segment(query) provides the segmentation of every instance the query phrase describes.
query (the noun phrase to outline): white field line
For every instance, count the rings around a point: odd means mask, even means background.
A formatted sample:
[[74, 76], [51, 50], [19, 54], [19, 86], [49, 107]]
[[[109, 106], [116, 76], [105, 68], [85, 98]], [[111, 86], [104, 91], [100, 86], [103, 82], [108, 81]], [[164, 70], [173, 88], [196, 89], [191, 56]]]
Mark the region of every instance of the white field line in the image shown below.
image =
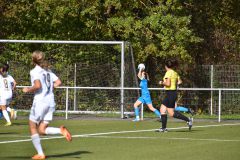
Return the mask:
[[[142, 130], [124, 131], [109, 132], [97, 133], [89, 134], [75, 135], [71, 136], [76, 138], [79, 137], [95, 137], [99, 136], [100, 137], [104, 135], [118, 134], [131, 133], [148, 132], [156, 131], [158, 129], [151, 129], [147, 130]], [[232, 124], [225, 124], [213, 125], [195, 126], [192, 128], [206, 128], [211, 127], [228, 126], [235, 126], [240, 125], [240, 123], [234, 123]], [[27, 142], [32, 140], [30, 139], [22, 139], [24, 140], [19, 140], [5, 141], [1, 141], [0, 144], [7, 144], [12, 143]], [[209, 139], [197, 139], [179, 138], [167, 138], [169, 139], [173, 139], [190, 140], [206, 140], [223, 141], [240, 141], [238, 140], [227, 140]], [[65, 138], [62, 136], [50, 136], [52, 137], [46, 137], [40, 139], [42, 140], [56, 139]], [[168, 128], [168, 130], [173, 130], [186, 129], [189, 127], [179, 127], [175, 128]], [[155, 137], [157, 138], [159, 138], [160, 137]], [[155, 138], [154, 137], [150, 137], [153, 138]]]
[[223, 139], [205, 139], [189, 138], [175, 138], [159, 137], [131, 137], [115, 136], [86, 136], [84, 137], [95, 138], [102, 138], [117, 139], [156, 139], [171, 140], [186, 140], [190, 141], [188, 140], [195, 141], [210, 141], [225, 142], [240, 142], [240, 139], [225, 140]]

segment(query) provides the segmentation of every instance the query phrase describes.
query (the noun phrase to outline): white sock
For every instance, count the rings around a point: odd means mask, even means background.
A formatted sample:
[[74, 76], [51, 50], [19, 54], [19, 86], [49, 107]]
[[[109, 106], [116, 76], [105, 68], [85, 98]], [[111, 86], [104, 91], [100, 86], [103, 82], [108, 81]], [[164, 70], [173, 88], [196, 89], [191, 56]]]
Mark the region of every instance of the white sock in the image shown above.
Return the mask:
[[10, 119], [7, 111], [6, 110], [2, 110], [3, 115], [7, 122], [10, 122]]
[[39, 155], [44, 155], [41, 144], [39, 134], [35, 134], [31, 136], [32, 142]]
[[8, 107], [5, 109], [9, 112], [11, 112], [11, 108], [9, 107]]
[[140, 117], [138, 116], [136, 116], [136, 119], [140, 119]]
[[61, 134], [60, 128], [51, 127], [47, 127], [45, 130], [45, 134]]

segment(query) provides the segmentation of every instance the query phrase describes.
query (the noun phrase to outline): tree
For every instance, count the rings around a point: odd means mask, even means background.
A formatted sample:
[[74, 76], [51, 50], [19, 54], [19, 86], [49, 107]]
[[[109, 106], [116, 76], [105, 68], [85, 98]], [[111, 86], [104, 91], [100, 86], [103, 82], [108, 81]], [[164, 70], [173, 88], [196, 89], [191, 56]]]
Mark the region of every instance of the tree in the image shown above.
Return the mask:
[[239, 36], [240, 18], [240, 14], [239, 10], [240, 4], [238, 0], [232, 0], [210, 1], [205, 0], [201, 1], [196, 1], [191, 0], [183, 2], [184, 7], [187, 12], [192, 15], [191, 27], [196, 35], [204, 40], [201, 43], [195, 44], [191, 47], [192, 53], [192, 57], [195, 57], [195, 62], [198, 64], [225, 64], [232, 63], [239, 64], [239, 48], [240, 50], [239, 42], [240, 34]]
[[192, 30], [188, 29], [191, 21], [191, 16], [184, 14], [183, 8], [177, 0], [169, 1], [135, 1], [131, 2], [127, 1], [110, 0], [102, 1], [97, 0], [85, 1], [79, 1], [75, 0], [67, 1], [43, 0], [38, 0], [24, 1], [16, 0], [5, 4], [4, 8], [6, 8], [3, 14], [3, 27], [6, 32], [5, 38], [14, 39], [44, 39], [67, 40], [120, 40], [132, 42], [138, 61], [144, 61], [151, 57], [158, 58], [156, 57], [165, 58], [171, 56], [178, 57], [182, 60], [189, 62], [192, 58], [187, 49], [190, 44], [198, 43], [201, 40], [193, 34]]

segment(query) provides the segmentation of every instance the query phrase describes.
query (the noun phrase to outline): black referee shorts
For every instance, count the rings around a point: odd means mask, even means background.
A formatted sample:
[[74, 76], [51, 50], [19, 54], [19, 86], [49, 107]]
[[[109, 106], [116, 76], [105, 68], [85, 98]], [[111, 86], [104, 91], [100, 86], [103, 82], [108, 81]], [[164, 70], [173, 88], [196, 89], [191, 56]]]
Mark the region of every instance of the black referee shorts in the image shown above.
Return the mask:
[[175, 103], [177, 99], [177, 91], [175, 90], [166, 90], [166, 96], [163, 101], [162, 104], [166, 106], [168, 108], [175, 108]]

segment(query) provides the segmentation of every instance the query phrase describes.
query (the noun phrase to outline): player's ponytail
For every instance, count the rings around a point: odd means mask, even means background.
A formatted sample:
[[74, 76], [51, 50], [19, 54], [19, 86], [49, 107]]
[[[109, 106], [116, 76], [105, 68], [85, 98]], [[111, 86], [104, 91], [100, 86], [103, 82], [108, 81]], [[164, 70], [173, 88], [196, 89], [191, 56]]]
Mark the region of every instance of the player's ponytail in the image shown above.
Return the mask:
[[45, 59], [40, 65], [43, 69], [48, 70], [46, 71], [50, 70], [50, 65]]
[[6, 63], [2, 64], [2, 65], [1, 69], [2, 67], [1, 73], [3, 77], [7, 77], [8, 73], [9, 65]]
[[39, 50], [35, 51], [34, 51], [32, 55], [32, 61], [35, 65], [36, 64], [40, 66], [44, 63], [45, 55], [42, 51], [37, 51]]

